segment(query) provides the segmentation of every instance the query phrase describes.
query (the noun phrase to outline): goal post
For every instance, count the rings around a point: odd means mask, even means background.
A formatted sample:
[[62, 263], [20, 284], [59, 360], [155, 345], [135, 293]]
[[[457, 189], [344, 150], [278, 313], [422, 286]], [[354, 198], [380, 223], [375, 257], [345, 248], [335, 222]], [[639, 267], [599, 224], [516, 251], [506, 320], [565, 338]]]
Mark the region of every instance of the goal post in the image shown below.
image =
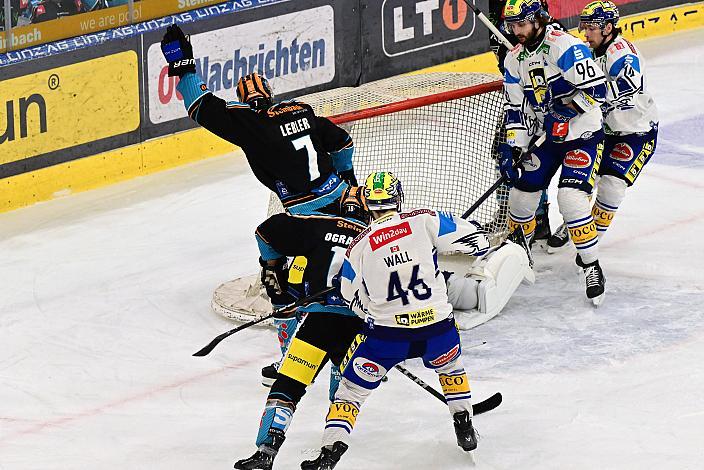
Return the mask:
[[[404, 190], [404, 209], [423, 207], [447, 211], [461, 216], [499, 177], [496, 160], [496, 146], [505, 137], [501, 131], [503, 111], [502, 81], [498, 75], [474, 73], [431, 73], [393, 77], [355, 87], [338, 88], [304, 96], [297, 99], [312, 106], [318, 116], [326, 116], [349, 132], [355, 145], [353, 163], [357, 179], [361, 182], [372, 171], [391, 171], [401, 180]], [[252, 293], [257, 291], [266, 299], [256, 275], [224, 283], [215, 291], [212, 307], [219, 313], [234, 319], [248, 321], [260, 315], [252, 309]], [[502, 186], [469, 217], [488, 228], [494, 239], [502, 239], [506, 231], [507, 188]], [[272, 192], [267, 214], [282, 212], [282, 205]], [[257, 307], [267, 305], [258, 300]]]

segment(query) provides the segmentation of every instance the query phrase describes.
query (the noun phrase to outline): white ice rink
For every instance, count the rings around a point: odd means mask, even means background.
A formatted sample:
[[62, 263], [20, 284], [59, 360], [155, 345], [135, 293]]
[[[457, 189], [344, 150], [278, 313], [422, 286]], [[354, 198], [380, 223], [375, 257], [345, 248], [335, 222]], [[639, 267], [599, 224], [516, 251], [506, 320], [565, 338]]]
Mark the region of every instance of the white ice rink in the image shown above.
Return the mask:
[[[251, 455], [267, 390], [260, 385], [260, 368], [276, 358], [278, 349], [272, 330], [251, 328], [225, 340], [209, 357], [195, 358], [190, 355], [233, 324], [212, 313], [208, 303], [217, 284], [254, 271], [258, 265], [253, 229], [264, 217], [268, 196], [241, 158], [224, 157], [0, 215], [0, 470], [204, 470], [232, 468], [233, 461]], [[475, 469], [704, 469], [704, 86], [704, 33], [702, 29], [638, 43], [647, 60], [650, 86], [661, 112], [658, 152], [628, 196], [602, 245], [602, 262], [607, 278], [607, 297], [599, 310], [586, 304], [582, 279], [576, 274], [572, 252], [536, 255], [537, 284], [521, 288], [500, 317], [462, 335], [466, 346], [486, 341], [484, 346], [467, 349], [464, 356], [476, 401], [501, 390], [504, 405], [474, 420], [481, 435]], [[363, 406], [349, 449], [338, 469], [464, 469], [473, 466], [456, 445], [447, 408], [403, 376], [394, 372]], [[327, 404], [327, 381], [324, 374], [301, 402], [276, 463], [277, 469], [295, 469], [319, 447]], [[408, 367], [439, 388], [433, 373], [412, 361]]]

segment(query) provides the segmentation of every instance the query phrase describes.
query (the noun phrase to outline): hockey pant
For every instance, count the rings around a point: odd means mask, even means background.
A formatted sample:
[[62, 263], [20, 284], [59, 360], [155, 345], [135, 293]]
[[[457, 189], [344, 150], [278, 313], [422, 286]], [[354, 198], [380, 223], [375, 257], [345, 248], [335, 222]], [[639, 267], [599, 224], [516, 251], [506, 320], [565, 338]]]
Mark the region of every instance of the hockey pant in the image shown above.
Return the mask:
[[624, 135], [620, 136], [606, 135], [602, 162], [599, 172], [599, 179], [596, 200], [592, 209], [592, 213], [600, 239], [607, 230], [625, 196], [626, 188], [632, 186], [656, 150], [658, 128], [654, 127], [649, 132]]
[[558, 206], [569, 231], [570, 237], [583, 261], [588, 264], [598, 259], [598, 237], [589, 199], [600, 167], [603, 147], [603, 131], [598, 131], [588, 139], [578, 139], [561, 143], [547, 141], [533, 152], [529, 161], [524, 165], [525, 169], [524, 175], [516, 183], [509, 195], [509, 231], [521, 226], [527, 239], [532, 238], [535, 230], [535, 213], [543, 190], [547, 188], [553, 175], [561, 168], [558, 186]]
[[[257, 446], [271, 443], [271, 435], [275, 434], [284, 435], [290, 423], [296, 407], [322, 367], [330, 360], [335, 368], [339, 366], [348, 349], [349, 345], [360, 331], [363, 323], [361, 319], [355, 316], [315, 312], [308, 314], [293, 338], [278, 371], [279, 373], [269, 392], [256, 441]], [[335, 377], [334, 368], [331, 372], [331, 384], [330, 397], [334, 396], [339, 381]]]
[[432, 325], [412, 331], [402, 329], [375, 326], [372, 330], [365, 327], [364, 332], [356, 337], [343, 361], [342, 369], [343, 377], [327, 415], [322, 445], [327, 446], [339, 441], [347, 443], [362, 404], [377, 386], [390, 368], [409, 358], [422, 358], [424, 365], [436, 371], [451, 414], [467, 410], [472, 415], [471, 393], [468, 378], [461, 362], [461, 347], [460, 340], [453, 317]]

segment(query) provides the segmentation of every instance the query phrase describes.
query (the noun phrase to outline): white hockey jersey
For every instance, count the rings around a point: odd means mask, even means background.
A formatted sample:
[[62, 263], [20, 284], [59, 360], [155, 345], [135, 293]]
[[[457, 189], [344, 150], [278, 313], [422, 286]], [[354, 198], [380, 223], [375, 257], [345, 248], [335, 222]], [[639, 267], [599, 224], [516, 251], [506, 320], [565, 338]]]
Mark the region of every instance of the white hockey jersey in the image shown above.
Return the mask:
[[603, 71], [596, 64], [589, 49], [578, 39], [570, 34], [547, 25], [543, 41], [532, 53], [520, 43], [506, 55], [504, 66], [505, 123], [509, 145], [527, 150], [531, 140], [544, 134], [544, 115], [551, 105], [557, 101], [563, 104], [568, 104], [572, 102], [584, 112], [569, 121], [569, 131], [566, 137], [567, 141], [583, 138], [602, 128], [602, 116], [600, 105], [604, 102], [605, 88], [605, 79]]
[[364, 317], [368, 324], [402, 328], [413, 328], [424, 327], [446, 319], [451, 313], [453, 308], [448, 301], [446, 284], [437, 262], [437, 252], [457, 251], [480, 256], [489, 250], [489, 241], [486, 233], [477, 222], [470, 222], [447, 213], [423, 209], [387, 215], [375, 221], [353, 241], [346, 253], [341, 272], [341, 293], [355, 312]]
[[639, 50], [630, 42], [619, 35], [614, 40], [601, 55], [596, 55], [594, 59], [606, 75], [607, 83], [606, 103], [603, 107], [605, 118], [605, 132], [611, 134], [630, 134], [640, 132], [647, 132], [658, 124], [658, 112], [654, 101], [647, 90], [644, 72], [644, 64]]

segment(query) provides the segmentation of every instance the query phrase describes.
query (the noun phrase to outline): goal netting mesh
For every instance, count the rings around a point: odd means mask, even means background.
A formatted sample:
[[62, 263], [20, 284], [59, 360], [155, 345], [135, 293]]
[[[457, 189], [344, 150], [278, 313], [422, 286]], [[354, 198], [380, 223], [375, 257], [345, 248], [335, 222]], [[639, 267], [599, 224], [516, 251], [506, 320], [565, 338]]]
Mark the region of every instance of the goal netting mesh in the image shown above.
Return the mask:
[[[496, 147], [503, 137], [501, 126], [503, 111], [502, 84], [498, 75], [474, 73], [431, 73], [393, 77], [355, 87], [340, 88], [298, 97], [300, 101], [310, 104], [318, 115], [326, 116], [349, 132], [355, 144], [353, 163], [360, 185], [371, 171], [391, 171], [401, 180], [405, 194], [404, 209], [427, 207], [462, 214], [499, 178], [495, 157]], [[212, 306], [219, 313], [234, 319], [247, 320], [260, 316], [255, 310], [268, 307], [253, 297], [262, 291], [254, 275], [225, 283], [216, 290]], [[487, 227], [497, 241], [505, 235], [507, 189], [501, 186], [495, 195], [488, 198], [470, 217]], [[283, 211], [278, 198], [272, 192], [267, 215]]]

